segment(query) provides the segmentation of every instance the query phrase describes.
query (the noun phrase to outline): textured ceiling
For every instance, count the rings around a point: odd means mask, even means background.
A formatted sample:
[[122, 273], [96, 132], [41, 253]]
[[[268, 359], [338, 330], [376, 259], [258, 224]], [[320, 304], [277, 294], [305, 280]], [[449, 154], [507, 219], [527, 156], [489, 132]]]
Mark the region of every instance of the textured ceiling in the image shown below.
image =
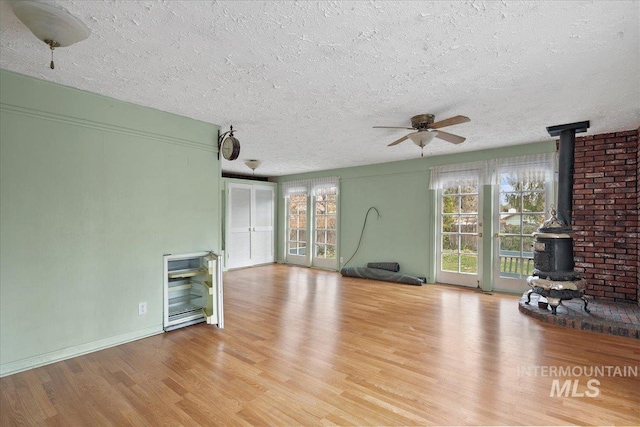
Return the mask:
[[386, 145], [409, 131], [372, 129], [373, 125], [408, 126], [412, 115], [431, 112], [439, 120], [459, 114], [471, 117], [471, 122], [443, 129], [468, 138], [463, 144], [455, 145], [436, 139], [424, 149], [427, 156], [549, 140], [545, 126], [591, 120], [590, 134], [640, 127], [640, 2], [636, 1], [405, 1], [375, 2], [235, 1], [45, 1], [68, 10], [92, 30], [88, 40], [55, 51], [56, 70], [48, 69], [49, 50], [14, 15], [9, 1], [1, 0], [0, 68], [219, 125], [226, 131], [231, 123], [242, 146], [239, 161], [223, 161], [223, 171], [250, 174], [244, 159], [261, 159], [256, 175], [279, 175], [415, 158], [420, 156], [420, 149], [409, 141], [391, 148]]

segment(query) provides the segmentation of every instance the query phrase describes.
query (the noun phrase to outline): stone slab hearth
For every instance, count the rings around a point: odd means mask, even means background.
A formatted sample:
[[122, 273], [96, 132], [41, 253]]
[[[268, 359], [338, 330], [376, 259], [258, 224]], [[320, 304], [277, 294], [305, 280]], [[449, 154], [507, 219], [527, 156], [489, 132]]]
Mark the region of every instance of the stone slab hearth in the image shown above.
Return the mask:
[[557, 314], [553, 315], [550, 308], [539, 308], [538, 303], [540, 295], [532, 294], [530, 304], [524, 304], [527, 299], [526, 292], [518, 303], [520, 312], [550, 324], [582, 330], [640, 339], [640, 306], [633, 304], [604, 301], [589, 298], [589, 305], [590, 313], [586, 313], [583, 309], [584, 303], [579, 299], [563, 300], [557, 309]]

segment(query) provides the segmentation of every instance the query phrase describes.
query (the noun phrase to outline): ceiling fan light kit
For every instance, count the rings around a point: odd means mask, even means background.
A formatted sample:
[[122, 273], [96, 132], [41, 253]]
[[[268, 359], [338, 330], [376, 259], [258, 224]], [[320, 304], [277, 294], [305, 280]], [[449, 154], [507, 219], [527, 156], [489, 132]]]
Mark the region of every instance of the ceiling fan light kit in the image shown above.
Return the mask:
[[425, 130], [427, 131], [420, 131], [412, 133], [407, 136], [418, 146], [422, 148], [432, 141], [435, 136], [436, 138], [437, 132], [433, 131]]
[[373, 128], [417, 130], [387, 145], [393, 146], [401, 143], [410, 138], [415, 144], [423, 149], [434, 138], [438, 138], [454, 144], [459, 144], [465, 141], [466, 138], [453, 134], [439, 130], [439, 128], [463, 123], [471, 121], [468, 117], [460, 115], [436, 122], [434, 122], [435, 118], [434, 114], [421, 114], [411, 117], [411, 123], [412, 127], [376, 126]]
[[51, 5], [31, 0], [17, 0], [12, 3], [12, 7], [15, 14], [24, 25], [39, 39], [47, 44], [51, 51], [51, 57], [50, 68], [54, 70], [53, 54], [53, 50], [58, 47], [66, 47], [86, 39], [90, 34], [89, 28], [81, 21], [64, 10], [58, 8]]

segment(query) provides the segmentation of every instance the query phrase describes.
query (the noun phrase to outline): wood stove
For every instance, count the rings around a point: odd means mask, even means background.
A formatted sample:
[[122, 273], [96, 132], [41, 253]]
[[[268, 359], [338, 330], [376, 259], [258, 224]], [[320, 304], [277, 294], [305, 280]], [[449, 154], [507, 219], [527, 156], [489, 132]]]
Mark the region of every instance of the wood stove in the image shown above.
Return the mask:
[[527, 278], [527, 282], [531, 289], [526, 293], [527, 299], [526, 304], [530, 303], [531, 294], [536, 293], [546, 298], [553, 314], [557, 314], [557, 308], [563, 300], [581, 298], [584, 302], [584, 311], [589, 312], [587, 299], [584, 294], [586, 283], [574, 270], [573, 243], [573, 232], [571, 226], [574, 156], [575, 132], [585, 132], [589, 125], [589, 121], [581, 122], [549, 127], [546, 128], [551, 136], [560, 136], [559, 150], [558, 203], [557, 211], [552, 207], [549, 219], [532, 234], [535, 238], [534, 249], [534, 266], [533, 275]]

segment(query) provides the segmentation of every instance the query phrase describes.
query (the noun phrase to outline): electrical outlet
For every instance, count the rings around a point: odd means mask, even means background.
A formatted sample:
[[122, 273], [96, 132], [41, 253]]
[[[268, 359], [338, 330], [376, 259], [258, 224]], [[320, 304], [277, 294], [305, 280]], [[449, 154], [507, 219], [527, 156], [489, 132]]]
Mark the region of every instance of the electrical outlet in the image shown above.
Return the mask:
[[341, 265], [344, 261], [343, 257], [340, 257], [340, 263]]
[[140, 304], [139, 302], [138, 313], [141, 316], [146, 314], [147, 312], [147, 303], [145, 302], [141, 302]]

